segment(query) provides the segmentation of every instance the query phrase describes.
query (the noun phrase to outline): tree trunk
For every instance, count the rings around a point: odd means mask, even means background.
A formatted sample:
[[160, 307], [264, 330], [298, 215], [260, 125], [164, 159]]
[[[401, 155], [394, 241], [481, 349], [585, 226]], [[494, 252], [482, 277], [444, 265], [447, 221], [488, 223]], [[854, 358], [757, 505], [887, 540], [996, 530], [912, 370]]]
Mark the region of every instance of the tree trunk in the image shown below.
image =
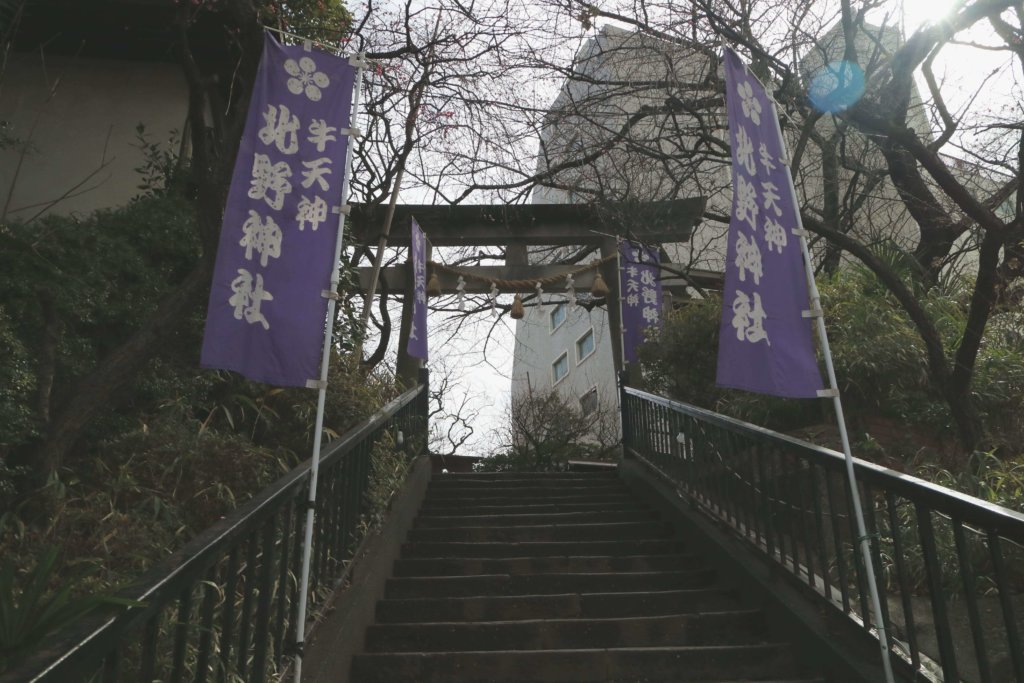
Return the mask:
[[968, 387], [965, 391], [957, 387], [949, 386], [943, 393], [955, 424], [958, 438], [967, 455], [973, 452], [983, 435], [983, 421]]
[[91, 373], [78, 382], [68, 403], [57, 412], [52, 421], [45, 440], [37, 451], [36, 470], [44, 478], [58, 468], [85, 428], [96, 415], [109, 407], [116, 391], [125, 385], [160, 349], [165, 336], [181, 325], [201, 294], [207, 290], [212, 274], [213, 259], [212, 255], [201, 259], [197, 266], [176, 289], [170, 292], [138, 331], [104, 358]]
[[50, 424], [51, 400], [56, 371], [58, 349], [63, 328], [62, 321], [55, 305], [53, 293], [49, 288], [41, 287], [38, 292], [40, 308], [43, 317], [44, 327], [38, 357], [36, 399], [36, 413], [44, 428]]
[[996, 301], [999, 260], [1004, 241], [993, 231], [987, 231], [979, 249], [978, 271], [963, 334], [955, 354], [952, 372], [945, 392], [956, 422], [961, 441], [968, 452], [973, 451], [982, 436], [983, 422], [975, 404], [971, 390], [974, 371], [988, 321]]
[[[820, 144], [822, 165], [824, 224], [833, 226], [838, 230], [842, 230], [840, 222], [840, 196], [838, 163], [835, 140], [830, 138]], [[826, 242], [824, 258], [822, 262], [822, 271], [830, 275], [835, 273], [841, 264], [842, 248], [833, 242]]]

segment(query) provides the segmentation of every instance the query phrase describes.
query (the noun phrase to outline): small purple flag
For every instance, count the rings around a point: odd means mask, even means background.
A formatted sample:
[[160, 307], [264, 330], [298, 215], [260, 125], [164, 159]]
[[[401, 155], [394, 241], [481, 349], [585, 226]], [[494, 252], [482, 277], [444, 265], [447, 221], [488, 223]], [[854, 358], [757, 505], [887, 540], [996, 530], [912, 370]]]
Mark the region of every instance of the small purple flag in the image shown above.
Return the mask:
[[407, 350], [409, 356], [424, 360], [428, 360], [427, 331], [426, 261], [426, 241], [424, 233], [416, 221], [412, 218], [411, 225], [411, 259], [414, 277], [413, 293], [414, 297], [412, 318]]
[[297, 46], [285, 46], [266, 36], [225, 210], [210, 296], [201, 357], [201, 367], [234, 370], [253, 380], [281, 386], [303, 386], [319, 377], [328, 303], [322, 293], [330, 287], [344, 177], [353, 92], [356, 70], [343, 58]]
[[718, 385], [791, 398], [814, 398], [823, 385], [816, 359], [810, 321], [802, 315], [809, 307], [808, 284], [798, 237], [791, 232], [799, 226], [790, 176], [773, 103], [764, 88], [732, 50], [725, 49], [726, 96], [732, 151], [733, 201], [725, 273], [717, 371]]
[[659, 279], [660, 271], [658, 249], [628, 241], [623, 241], [619, 243], [620, 261], [620, 296], [622, 307], [623, 350], [625, 361], [629, 363], [637, 362], [637, 350], [645, 340], [646, 329], [653, 327], [659, 330], [662, 324], [662, 287]]

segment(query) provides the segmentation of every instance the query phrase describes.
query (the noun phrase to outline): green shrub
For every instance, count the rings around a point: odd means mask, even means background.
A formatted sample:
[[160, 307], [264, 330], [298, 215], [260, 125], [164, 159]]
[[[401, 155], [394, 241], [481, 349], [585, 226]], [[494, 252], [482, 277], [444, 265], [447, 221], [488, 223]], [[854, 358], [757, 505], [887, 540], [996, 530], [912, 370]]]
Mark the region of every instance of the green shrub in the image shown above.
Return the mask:
[[[37, 435], [38, 423], [29, 399], [35, 392], [35, 376], [32, 359], [25, 344], [17, 336], [14, 323], [7, 314], [4, 306], [0, 304], [0, 348], [4, 349], [3, 356], [0, 360], [0, 469], [6, 454], [15, 447], [23, 444]], [[0, 501], [3, 495], [2, 484], [0, 484]], [[0, 482], [4, 478], [0, 474]]]
[[[67, 216], [48, 216], [28, 224], [0, 225], [0, 291], [4, 291], [4, 304], [0, 316], [0, 346], [11, 351], [0, 356], [0, 455], [30, 450], [45, 423], [45, 411], [57, 407], [68, 398], [77, 381], [96, 367], [97, 361], [131, 335], [165, 295], [170, 283], [179, 282], [193, 267], [200, 251], [190, 203], [178, 196], [168, 195], [133, 202], [125, 207], [99, 211], [83, 219]], [[93, 434], [122, 430], [138, 424], [111, 411], [90, 426]], [[165, 353], [187, 354], [194, 337], [186, 330], [165, 340]], [[40, 375], [46, 367], [48, 401], [38, 400]], [[147, 385], [143, 381], [132, 400], [145, 400]], [[52, 348], [52, 359], [42, 353]]]
[[363, 533], [380, 528], [387, 516], [392, 501], [404, 485], [413, 461], [409, 454], [417, 452], [416, 445], [404, 441], [408, 437], [403, 433], [403, 444], [399, 447], [395, 434], [386, 431], [376, 442], [371, 449], [371, 471], [366, 499], [368, 510], [364, 520], [365, 528]]
[[101, 608], [114, 606], [125, 607], [136, 603], [111, 596], [99, 594], [74, 597], [70, 586], [53, 588], [58, 578], [58, 549], [51, 545], [42, 551], [34, 568], [24, 576], [19, 576], [10, 558], [5, 559], [0, 570], [0, 673], [19, 662], [43, 643], [49, 634], [89, 613]]
[[721, 314], [721, 299], [715, 296], [708, 299], [688, 301], [667, 316], [660, 337], [643, 345], [640, 350], [645, 384], [649, 389], [698, 406], [712, 409], [717, 406], [725, 393], [715, 383], [719, 326]]
[[1024, 457], [1008, 458], [997, 457], [993, 452], [979, 452], [972, 455], [970, 466], [958, 471], [952, 471], [932, 462], [915, 463], [915, 475], [946, 487], [961, 491], [991, 503], [1024, 512]]
[[[894, 445], [873, 443], [872, 427], [884, 424], [902, 425], [907, 435], [921, 434], [921, 447], [934, 447], [955, 442], [955, 430], [946, 401], [930, 379], [923, 342], [901, 306], [865, 267], [854, 264], [819, 282], [833, 359], [851, 432], [860, 435], [882, 455], [908, 461], [918, 456], [916, 449], [899, 453], [885, 452]], [[786, 400], [714, 386], [721, 299], [716, 297], [686, 303], [668, 316], [660, 338], [640, 349], [646, 386], [654, 391], [783, 432], [834, 420], [829, 402]], [[1002, 457], [1015, 458], [1024, 439], [1024, 422], [1018, 418], [1024, 406], [1024, 315], [1015, 310], [999, 310], [992, 315], [977, 362], [971, 391], [987, 428], [985, 443]], [[952, 275], [928, 291], [915, 284], [920, 302], [942, 337], [946, 349], [954, 349], [965, 328], [969, 283]]]
[[645, 388], [656, 393], [662, 393], [678, 400], [781, 431], [786, 431], [822, 421], [822, 409], [820, 402], [782, 399], [765, 395], [719, 387], [714, 383], [716, 378], [721, 298], [714, 296], [707, 299], [688, 301], [668, 315], [660, 337], [642, 346], [640, 352]]

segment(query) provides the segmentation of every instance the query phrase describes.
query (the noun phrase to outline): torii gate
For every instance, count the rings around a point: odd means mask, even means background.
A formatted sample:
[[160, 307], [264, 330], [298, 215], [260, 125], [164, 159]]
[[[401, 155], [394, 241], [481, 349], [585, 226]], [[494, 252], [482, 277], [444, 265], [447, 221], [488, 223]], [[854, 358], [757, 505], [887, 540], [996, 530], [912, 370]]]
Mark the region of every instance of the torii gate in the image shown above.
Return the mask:
[[[492, 280], [506, 281], [501, 293], [534, 293], [533, 282], [573, 273], [577, 289], [590, 290], [598, 270], [611, 292], [606, 299], [613, 353], [617, 372], [622, 370], [621, 314], [618, 304], [618, 275], [613, 257], [617, 252], [616, 235], [651, 244], [688, 242], [694, 226], [700, 222], [705, 205], [704, 197], [641, 203], [490, 205], [397, 205], [387, 246], [408, 246], [410, 241], [410, 218], [414, 216], [434, 247], [503, 246], [506, 250], [505, 265], [459, 267], [458, 272], [466, 274], [464, 293], [486, 293]], [[383, 268], [379, 274], [389, 292], [406, 292], [399, 338], [397, 375], [404, 379], [415, 379], [419, 362], [405, 353], [411, 325], [411, 265]], [[580, 265], [532, 265], [527, 262], [528, 246], [593, 245], [606, 261], [598, 268], [579, 273]], [[383, 226], [387, 206], [353, 204], [350, 217], [352, 242], [376, 244]], [[709, 271], [696, 271], [679, 264], [662, 264], [677, 272], [686, 272], [688, 276], [663, 279], [663, 287], [679, 292], [691, 284], [720, 289], [722, 274]], [[456, 294], [458, 275], [447, 269], [435, 268], [443, 294]], [[364, 293], [370, 286], [373, 268], [358, 268], [359, 286]]]

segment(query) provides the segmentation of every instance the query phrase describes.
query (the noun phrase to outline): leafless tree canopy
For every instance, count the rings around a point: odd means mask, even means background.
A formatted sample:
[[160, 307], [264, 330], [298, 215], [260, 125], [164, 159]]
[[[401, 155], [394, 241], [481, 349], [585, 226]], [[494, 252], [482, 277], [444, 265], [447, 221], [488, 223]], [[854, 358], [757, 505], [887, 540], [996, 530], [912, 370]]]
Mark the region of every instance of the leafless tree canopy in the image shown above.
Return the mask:
[[[1024, 270], [1024, 210], [1022, 78], [1024, 63], [1024, 10], [1012, 0], [961, 1], [947, 18], [906, 33], [897, 7], [881, 2], [787, 0], [735, 3], [717, 1], [638, 0], [593, 3], [580, 0], [544, 0], [531, 4], [500, 0], [466, 5], [441, 1], [393, 13], [371, 12], [357, 30], [357, 40], [379, 59], [369, 82], [371, 131], [360, 153], [360, 191], [369, 202], [387, 196], [398, 165], [407, 164], [408, 189], [437, 202], [525, 201], [532, 195], [551, 201], [639, 201], [698, 195], [710, 198], [703, 232], [692, 241], [687, 257], [693, 263], [721, 254], [720, 240], [731, 202], [719, 56], [723, 44], [735, 45], [774, 92], [788, 139], [805, 225], [815, 233], [819, 269], [835, 270], [846, 254], [865, 262], [903, 305], [926, 344], [931, 377], [947, 400], [965, 446], [976, 444], [982, 428], [970, 397], [971, 380], [988, 320], [999, 307], [1018, 307], [1015, 284]], [[948, 349], [916, 296], [952, 270], [971, 277], [967, 328], [958, 343]], [[865, 70], [866, 92], [856, 104], [835, 114], [816, 111], [807, 100], [807, 83], [819, 67], [838, 58], [856, 62]], [[990, 57], [991, 71], [957, 82], [955, 72], [937, 67], [953, 50], [961, 63], [975, 55]], [[911, 279], [878, 254], [897, 250]], [[412, 134], [402, 136], [403, 124], [419, 112]]]
[[485, 469], [528, 471], [553, 471], [565, 469], [570, 459], [608, 459], [618, 439], [616, 412], [603, 408], [586, 414], [574, 399], [568, 399], [555, 390], [528, 392], [514, 399], [509, 404], [507, 425], [496, 441], [500, 447], [499, 452], [482, 464]]

